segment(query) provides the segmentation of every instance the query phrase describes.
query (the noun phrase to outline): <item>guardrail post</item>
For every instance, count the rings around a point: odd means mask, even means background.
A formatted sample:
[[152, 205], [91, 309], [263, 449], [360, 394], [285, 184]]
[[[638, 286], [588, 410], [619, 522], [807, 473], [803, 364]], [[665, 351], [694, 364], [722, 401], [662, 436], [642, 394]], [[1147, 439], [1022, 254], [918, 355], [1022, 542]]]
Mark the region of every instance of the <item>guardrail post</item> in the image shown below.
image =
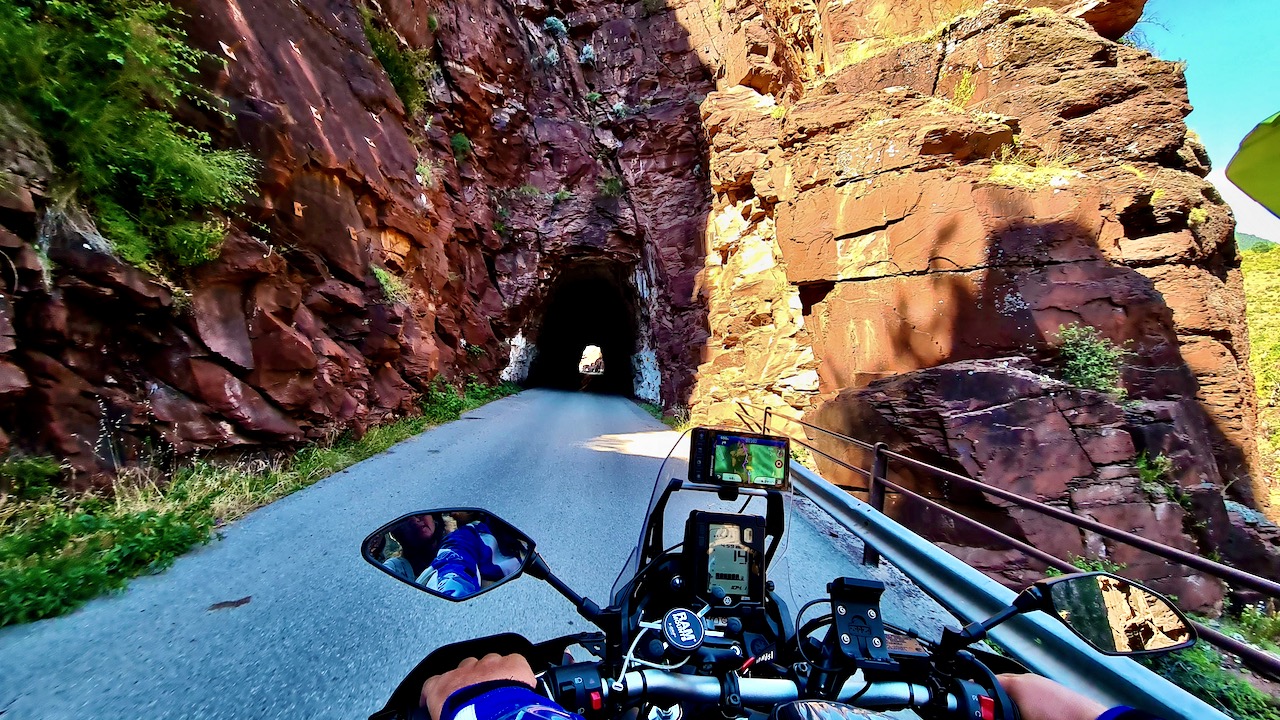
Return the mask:
[[[881, 441], [874, 446], [872, 467], [868, 485], [869, 492], [868, 503], [878, 512], [883, 512], [885, 499], [885, 486], [882, 481], [887, 478], [887, 457], [885, 453], [887, 445]], [[879, 551], [864, 541], [863, 564], [869, 566], [878, 566], [881, 557]]]
[[768, 434], [769, 430], [769, 425], [771, 410], [767, 406], [764, 410], [763, 415], [762, 433]]

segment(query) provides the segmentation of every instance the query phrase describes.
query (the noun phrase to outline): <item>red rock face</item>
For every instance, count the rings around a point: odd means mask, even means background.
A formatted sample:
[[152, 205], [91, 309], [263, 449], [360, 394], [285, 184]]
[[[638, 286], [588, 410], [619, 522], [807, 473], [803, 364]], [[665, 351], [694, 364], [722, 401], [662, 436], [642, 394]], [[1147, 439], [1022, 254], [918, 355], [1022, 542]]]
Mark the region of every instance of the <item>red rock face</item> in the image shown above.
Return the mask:
[[[414, 410], [415, 396], [438, 378], [496, 380], [513, 336], [536, 343], [548, 298], [560, 278], [582, 264], [608, 266], [633, 314], [627, 353], [648, 349], [668, 402], [689, 391], [706, 314], [693, 290], [709, 198], [697, 103], [711, 89], [707, 73], [671, 12], [637, 3], [581, 6], [566, 17], [568, 37], [557, 37], [544, 26], [549, 9], [479, 0], [431, 8], [411, 0], [393, 1], [372, 22], [421, 51], [427, 107], [410, 116], [370, 48], [357, 8], [345, 0], [286, 3], [183, 0], [191, 41], [227, 61], [201, 81], [228, 102], [230, 118], [187, 116], [224, 146], [248, 148], [261, 162], [259, 193], [226, 241], [221, 256], [179, 280], [182, 290], [115, 260], [86, 217], [63, 220], [43, 198], [54, 169], [35, 135], [5, 115], [0, 157], [6, 176], [0, 247], [13, 264], [0, 295], [0, 426], [27, 452], [53, 452], [90, 478], [145, 458], [147, 444], [178, 452], [282, 445], [354, 429]], [[373, 269], [402, 279], [408, 298], [387, 298]], [[32, 245], [39, 225], [49, 244], [47, 262]], [[462, 134], [473, 149], [455, 154], [453, 138]], [[601, 191], [609, 178], [619, 178], [621, 193]], [[597, 60], [578, 62], [590, 44]]]

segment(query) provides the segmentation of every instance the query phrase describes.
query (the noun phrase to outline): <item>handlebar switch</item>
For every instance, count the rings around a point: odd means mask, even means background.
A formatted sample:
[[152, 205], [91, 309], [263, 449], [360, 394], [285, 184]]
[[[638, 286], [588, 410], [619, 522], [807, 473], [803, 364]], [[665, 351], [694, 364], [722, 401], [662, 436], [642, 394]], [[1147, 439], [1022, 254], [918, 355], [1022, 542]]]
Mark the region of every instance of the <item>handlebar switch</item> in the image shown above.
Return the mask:
[[975, 720], [997, 720], [995, 712], [995, 702], [982, 686], [976, 683], [964, 680], [956, 680], [954, 690], [957, 706], [955, 713], [955, 717], [971, 718]]
[[834, 640], [842, 655], [865, 673], [890, 672], [898, 669], [898, 665], [890, 656], [880, 606], [880, 597], [886, 587], [883, 582], [846, 577], [841, 577], [828, 584], [828, 591], [831, 598]]
[[563, 707], [573, 709], [580, 715], [587, 717], [600, 713], [604, 708], [605, 692], [597, 663], [585, 662], [549, 668], [545, 673], [544, 680], [551, 691], [554, 700]]

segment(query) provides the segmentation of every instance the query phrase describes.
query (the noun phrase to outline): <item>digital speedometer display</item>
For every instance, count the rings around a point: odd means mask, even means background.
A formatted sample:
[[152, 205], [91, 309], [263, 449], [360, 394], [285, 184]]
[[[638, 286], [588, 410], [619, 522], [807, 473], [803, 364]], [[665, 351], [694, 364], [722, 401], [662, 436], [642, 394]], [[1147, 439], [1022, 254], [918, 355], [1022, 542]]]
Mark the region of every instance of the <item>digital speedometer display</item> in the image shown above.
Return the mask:
[[708, 527], [707, 592], [719, 587], [727, 595], [742, 597], [748, 594], [749, 582], [749, 574], [753, 551], [750, 544], [754, 539], [748, 535], [754, 531], [751, 527], [743, 528], [737, 525], [721, 523], [711, 523]]

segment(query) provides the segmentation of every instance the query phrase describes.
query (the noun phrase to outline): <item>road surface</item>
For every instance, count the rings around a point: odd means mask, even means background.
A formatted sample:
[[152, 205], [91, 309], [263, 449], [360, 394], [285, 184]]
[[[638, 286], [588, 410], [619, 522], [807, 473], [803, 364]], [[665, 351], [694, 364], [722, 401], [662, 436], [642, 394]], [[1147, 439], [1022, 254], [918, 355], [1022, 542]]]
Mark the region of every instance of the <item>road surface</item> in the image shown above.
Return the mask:
[[[501, 631], [519, 631], [535, 641], [590, 628], [547, 584], [525, 577], [467, 603], [452, 603], [430, 597], [368, 566], [357, 551], [362, 537], [386, 521], [411, 510], [460, 505], [484, 506], [530, 534], [555, 572], [577, 590], [602, 602], [636, 540], [660, 465], [677, 437], [627, 399], [535, 389], [488, 405], [255, 512], [224, 530], [223, 537], [182, 557], [165, 573], [134, 580], [124, 592], [96, 600], [68, 616], [0, 630], [0, 719], [9, 720], [75, 718], [361, 718], [380, 707], [396, 684], [421, 657], [438, 645]], [[858, 541], [797, 499], [786, 550], [787, 573], [797, 600], [823, 595], [826, 581], [839, 575], [863, 575]], [[877, 576], [897, 585], [885, 598], [886, 620], [934, 633], [946, 615], [922, 594], [881, 570]], [[684, 461], [673, 458], [663, 475], [685, 476]], [[248, 603], [211, 610], [211, 606], [248, 597]]]

